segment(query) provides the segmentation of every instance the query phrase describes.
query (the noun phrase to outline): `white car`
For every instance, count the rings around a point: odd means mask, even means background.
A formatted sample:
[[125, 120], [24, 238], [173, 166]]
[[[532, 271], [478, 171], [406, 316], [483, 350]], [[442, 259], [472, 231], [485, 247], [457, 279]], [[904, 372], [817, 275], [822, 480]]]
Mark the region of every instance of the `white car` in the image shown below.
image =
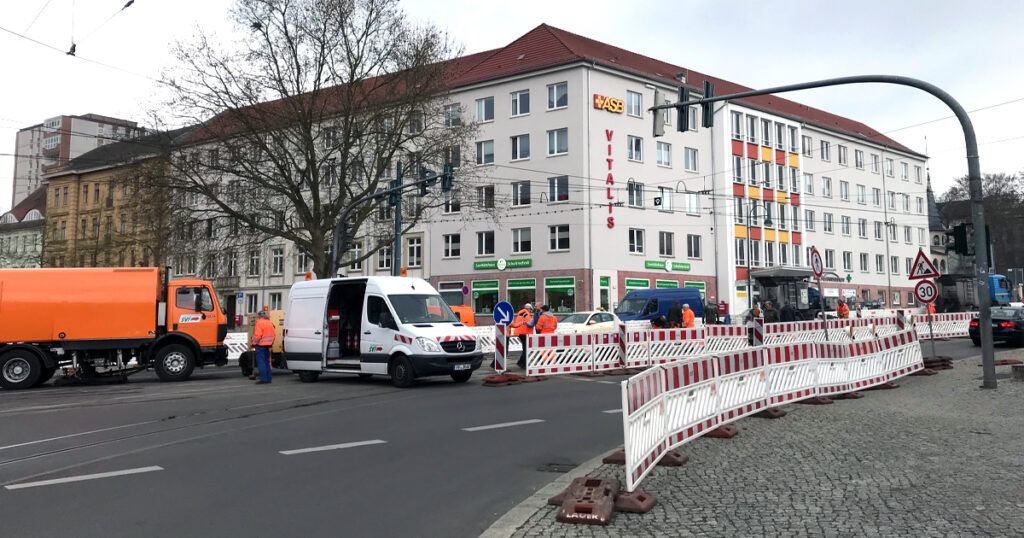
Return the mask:
[[616, 331], [618, 326], [621, 322], [616, 315], [610, 312], [602, 311], [593, 311], [591, 312], [578, 312], [568, 316], [560, 321], [560, 323], [572, 323], [575, 328], [575, 332], [584, 334], [589, 333], [596, 333]]

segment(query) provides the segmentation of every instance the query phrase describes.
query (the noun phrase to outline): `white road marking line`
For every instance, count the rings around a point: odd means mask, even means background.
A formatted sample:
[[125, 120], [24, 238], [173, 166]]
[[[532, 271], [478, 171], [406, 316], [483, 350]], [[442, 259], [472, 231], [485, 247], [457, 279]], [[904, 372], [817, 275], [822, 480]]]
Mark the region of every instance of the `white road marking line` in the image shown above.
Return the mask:
[[614, 385], [619, 385], [619, 383], [611, 381], [603, 380], [599, 380], [598, 383]]
[[545, 421], [541, 419], [530, 419], [527, 420], [503, 423], [480, 426], [466, 428], [462, 428], [463, 431], [472, 432], [494, 429], [510, 427], [529, 424], [540, 423]]
[[292, 455], [316, 452], [350, 448], [369, 445], [383, 444], [387, 441], [377, 439], [379, 440], [372, 440], [339, 444], [307, 448], [282, 451], [278, 453], [285, 455]]
[[159, 420], [152, 420], [143, 422], [118, 426], [105, 428], [61, 436], [4, 446], [0, 447], [0, 450], [4, 450], [14, 448], [53, 441], [97, 433], [116, 430], [126, 428], [160, 422]]
[[605, 410], [601, 413], [608, 414], [617, 414], [621, 413], [622, 409], [618, 408], [616, 409]]
[[105, 478], [128, 475], [138, 474], [164, 470], [162, 467], [156, 466], [145, 467], [125, 470], [93, 474], [47, 480], [35, 482], [30, 482], [4, 486], [7, 490], [13, 490], [43, 486], [91, 480]]

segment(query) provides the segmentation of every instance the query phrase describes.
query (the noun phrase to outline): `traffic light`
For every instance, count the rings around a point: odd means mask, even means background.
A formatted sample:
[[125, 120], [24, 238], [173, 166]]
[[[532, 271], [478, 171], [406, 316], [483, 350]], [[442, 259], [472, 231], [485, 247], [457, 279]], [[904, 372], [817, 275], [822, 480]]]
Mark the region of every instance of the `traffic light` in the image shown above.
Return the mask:
[[[668, 109], [662, 110], [654, 110], [654, 137], [664, 136], [665, 132], [665, 120]], [[665, 97], [659, 89], [655, 89], [654, 102], [655, 106], [669, 104], [667, 97]]]
[[[702, 115], [702, 126], [705, 128], [711, 128], [713, 125], [713, 103], [701, 103]], [[710, 98], [714, 96], [714, 85], [706, 79], [703, 84], [703, 98]]]
[[965, 256], [969, 254], [969, 250], [967, 236], [967, 224], [959, 224], [953, 228], [952, 234], [953, 238], [953, 252], [960, 254]]
[[[398, 205], [401, 195], [400, 191], [396, 190], [388, 194], [389, 205], [393, 207]], [[389, 182], [389, 189], [397, 189], [400, 185], [401, 180], [396, 178]]]
[[[689, 106], [681, 106], [676, 108], [677, 114], [677, 131], [684, 132], [689, 130]], [[681, 86], [678, 90], [678, 102], [681, 103], [686, 102], [690, 100], [690, 89]]]
[[453, 172], [453, 167], [451, 163], [446, 163], [444, 166], [444, 170], [441, 179], [441, 187], [443, 192], [448, 192], [452, 190], [454, 181]]

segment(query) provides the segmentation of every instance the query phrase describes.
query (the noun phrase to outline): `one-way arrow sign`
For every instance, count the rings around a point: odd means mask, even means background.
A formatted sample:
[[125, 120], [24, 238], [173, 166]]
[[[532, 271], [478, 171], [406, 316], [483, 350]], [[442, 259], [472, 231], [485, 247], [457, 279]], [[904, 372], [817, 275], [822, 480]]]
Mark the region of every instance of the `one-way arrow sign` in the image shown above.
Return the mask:
[[933, 264], [924, 253], [923, 249], [920, 249], [915, 259], [908, 279], [921, 279], [932, 278], [940, 276], [939, 273]]

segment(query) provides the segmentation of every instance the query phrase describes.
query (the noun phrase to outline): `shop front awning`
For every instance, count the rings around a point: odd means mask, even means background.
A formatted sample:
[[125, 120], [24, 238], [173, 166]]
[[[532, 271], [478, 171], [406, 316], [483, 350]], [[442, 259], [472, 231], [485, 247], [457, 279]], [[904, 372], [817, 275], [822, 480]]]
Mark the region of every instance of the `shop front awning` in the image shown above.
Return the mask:
[[775, 266], [777, 267], [760, 268], [751, 270], [751, 276], [755, 279], [761, 280], [763, 279], [786, 280], [801, 280], [807, 278], [813, 278], [813, 272], [809, 269], [805, 268], [783, 267]]

